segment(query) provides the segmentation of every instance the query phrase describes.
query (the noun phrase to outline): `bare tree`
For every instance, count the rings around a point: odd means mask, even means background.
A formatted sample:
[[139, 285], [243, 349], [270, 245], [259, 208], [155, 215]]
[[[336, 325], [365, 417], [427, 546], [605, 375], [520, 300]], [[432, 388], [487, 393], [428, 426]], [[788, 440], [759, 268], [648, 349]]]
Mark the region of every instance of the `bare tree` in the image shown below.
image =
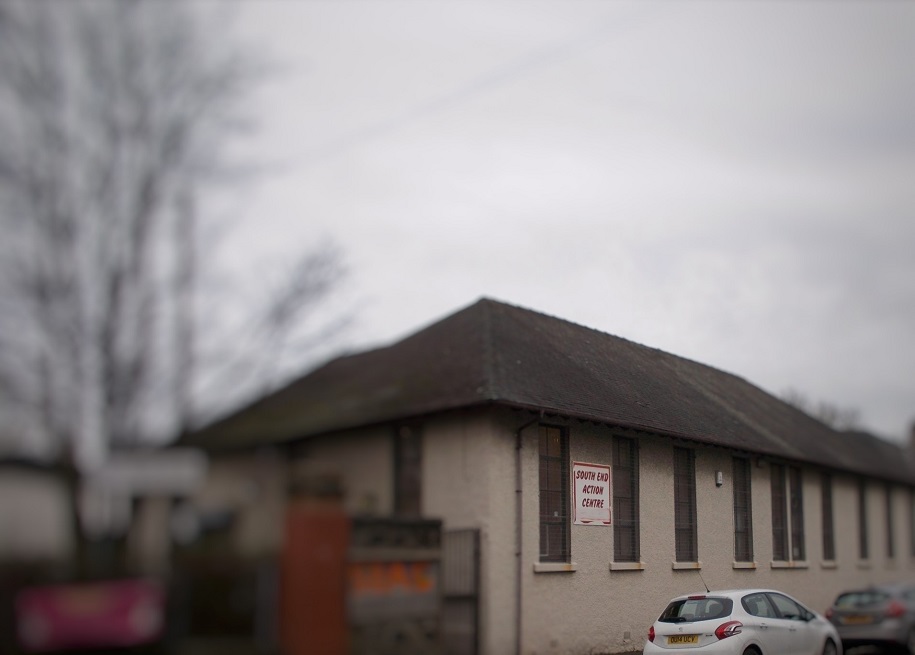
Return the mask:
[[859, 410], [852, 408], [843, 408], [825, 401], [814, 402], [810, 400], [808, 396], [798, 390], [789, 388], [780, 395], [782, 400], [831, 427], [840, 430], [855, 430], [861, 428], [861, 418]]
[[[0, 245], [0, 399], [16, 409], [33, 442], [92, 461], [112, 442], [134, 442], [151, 431], [174, 432], [191, 426], [199, 407], [194, 392], [200, 372], [200, 311], [196, 308], [201, 268], [208, 265], [201, 239], [202, 197], [227, 171], [227, 146], [242, 124], [244, 100], [258, 72], [251, 59], [232, 47], [226, 34], [203, 29], [193, 6], [142, 0], [93, 2], [0, 0]], [[240, 325], [280, 343], [296, 329], [307, 311], [327, 299], [343, 275], [338, 252], [319, 244], [291, 266], [280, 293], [267, 293], [264, 306], [248, 313]], [[248, 340], [249, 346], [220, 359], [241, 359], [251, 371], [251, 357], [266, 361], [271, 353]], [[241, 344], [242, 336], [224, 341]]]

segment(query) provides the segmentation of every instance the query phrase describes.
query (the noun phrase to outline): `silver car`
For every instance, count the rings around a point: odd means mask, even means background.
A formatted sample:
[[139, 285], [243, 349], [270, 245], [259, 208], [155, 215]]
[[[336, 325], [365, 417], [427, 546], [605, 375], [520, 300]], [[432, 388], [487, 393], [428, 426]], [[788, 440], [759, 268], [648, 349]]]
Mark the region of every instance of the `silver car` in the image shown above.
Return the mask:
[[693, 594], [674, 598], [651, 627], [642, 655], [842, 655], [842, 645], [835, 628], [825, 617], [811, 610], [795, 599], [781, 592], [764, 589], [744, 589]]
[[835, 626], [841, 639], [846, 647], [869, 645], [899, 648], [911, 655], [915, 655], [915, 584], [889, 584], [844, 592], [838, 596], [826, 615]]

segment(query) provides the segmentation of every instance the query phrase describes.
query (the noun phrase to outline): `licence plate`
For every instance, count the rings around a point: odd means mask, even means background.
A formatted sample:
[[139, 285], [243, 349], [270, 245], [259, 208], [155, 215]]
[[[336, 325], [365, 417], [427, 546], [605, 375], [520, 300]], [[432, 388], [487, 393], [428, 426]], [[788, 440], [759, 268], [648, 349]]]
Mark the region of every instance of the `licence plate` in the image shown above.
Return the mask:
[[668, 636], [668, 645], [691, 644], [698, 644], [698, 635], [694, 634], [692, 635], [672, 635]]
[[869, 616], [865, 615], [850, 615], [842, 618], [842, 623], [846, 625], [856, 625], [869, 624], [873, 622], [873, 618]]

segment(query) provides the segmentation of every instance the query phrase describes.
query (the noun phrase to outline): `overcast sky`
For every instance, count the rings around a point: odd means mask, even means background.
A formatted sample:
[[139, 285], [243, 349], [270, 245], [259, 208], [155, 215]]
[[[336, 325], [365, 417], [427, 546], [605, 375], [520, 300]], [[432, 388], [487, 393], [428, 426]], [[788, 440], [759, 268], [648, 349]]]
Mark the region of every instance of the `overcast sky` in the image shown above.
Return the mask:
[[859, 410], [864, 426], [886, 437], [903, 438], [915, 413], [915, 4], [900, 2], [460, 2], [363, 2], [248, 2], [238, 5], [237, 27], [252, 48], [278, 65], [253, 102], [258, 127], [248, 146], [267, 172], [233, 204], [247, 220], [227, 247], [247, 270], [262, 270], [279, 253], [327, 237], [339, 242], [351, 270], [345, 299], [359, 311], [343, 345], [353, 349], [388, 343], [485, 296], [554, 315], [735, 373], [777, 395], [792, 387], [812, 398]]

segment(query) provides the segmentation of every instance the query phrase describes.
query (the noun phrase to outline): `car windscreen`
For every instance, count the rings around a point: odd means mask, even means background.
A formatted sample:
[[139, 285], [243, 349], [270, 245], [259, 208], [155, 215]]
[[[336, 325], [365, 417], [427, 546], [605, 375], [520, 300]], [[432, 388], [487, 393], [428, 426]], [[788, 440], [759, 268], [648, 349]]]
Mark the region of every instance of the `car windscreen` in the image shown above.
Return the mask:
[[847, 592], [839, 595], [835, 602], [835, 607], [840, 608], [857, 608], [880, 605], [888, 600], [889, 596], [887, 593], [876, 590], [865, 590], [861, 591]]
[[670, 603], [659, 618], [660, 622], [679, 623], [717, 619], [730, 615], [734, 604], [730, 598], [709, 596], [711, 597], [698, 597], [675, 600]]

